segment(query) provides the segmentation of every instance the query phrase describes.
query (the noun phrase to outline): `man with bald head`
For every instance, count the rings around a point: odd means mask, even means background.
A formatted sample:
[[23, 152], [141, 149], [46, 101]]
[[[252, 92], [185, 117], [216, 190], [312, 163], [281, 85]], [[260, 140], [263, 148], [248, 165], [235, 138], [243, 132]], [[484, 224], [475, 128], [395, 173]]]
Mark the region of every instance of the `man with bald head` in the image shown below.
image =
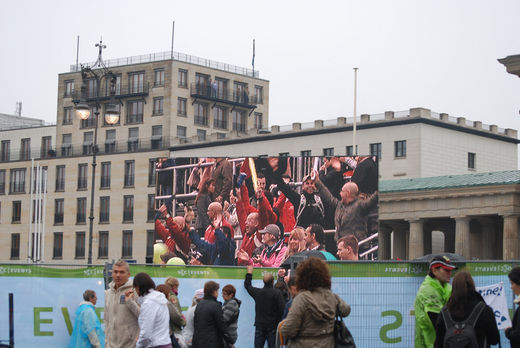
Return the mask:
[[253, 266], [248, 266], [244, 286], [249, 294], [255, 301], [255, 331], [254, 348], [263, 348], [266, 340], [269, 348], [275, 347], [276, 329], [282, 317], [285, 306], [285, 301], [283, 297], [282, 292], [274, 287], [274, 277], [272, 273], [266, 272], [263, 277], [264, 288], [257, 288], [252, 286], [252, 280]]
[[365, 200], [358, 199], [358, 189], [357, 184], [350, 182], [344, 184], [340, 193], [341, 201], [334, 197], [323, 183], [318, 179], [315, 184], [319, 190], [319, 194], [327, 206], [335, 209], [335, 240], [337, 241], [344, 236], [352, 233], [360, 241], [367, 237], [367, 215], [373, 207], [377, 206], [378, 200], [378, 191]]
[[[158, 215], [161, 216], [156, 217], [155, 228], [157, 235], [161, 238], [168, 248], [170, 252], [181, 258], [184, 262], [188, 262], [188, 256], [190, 249], [190, 245], [189, 230], [184, 218], [180, 216], [171, 217], [165, 204], [163, 204], [159, 209]], [[162, 221], [158, 218], [161, 217]]]
[[215, 227], [213, 223], [210, 224], [205, 231], [204, 240], [210, 243], [215, 243], [216, 238], [215, 237], [215, 229], [223, 226], [228, 227], [231, 233], [231, 238], [234, 239], [234, 230], [230, 223], [223, 218], [223, 209], [221, 204], [217, 202], [212, 202], [208, 207], [207, 213], [209, 217], [212, 222], [217, 220], [220, 221], [220, 226]]

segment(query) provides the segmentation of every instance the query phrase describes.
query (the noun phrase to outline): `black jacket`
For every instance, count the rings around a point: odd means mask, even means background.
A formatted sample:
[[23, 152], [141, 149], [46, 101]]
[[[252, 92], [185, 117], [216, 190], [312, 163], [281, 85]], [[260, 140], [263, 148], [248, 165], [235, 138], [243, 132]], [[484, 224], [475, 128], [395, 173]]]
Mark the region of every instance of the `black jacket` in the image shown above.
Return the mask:
[[[483, 348], [484, 338], [487, 338], [487, 348], [490, 344], [494, 345], [498, 343], [500, 339], [498, 330], [494, 314], [491, 308], [486, 305], [482, 311], [475, 325], [475, 329], [479, 346], [479, 348]], [[454, 315], [450, 311], [453, 321], [462, 321], [468, 318], [474, 308], [480, 301], [484, 301], [480, 294], [475, 292], [468, 296], [468, 302], [464, 309], [464, 314], [462, 317]], [[436, 325], [436, 338], [434, 347], [442, 348], [446, 329], [445, 323], [442, 314], [439, 314]]]
[[520, 348], [520, 306], [516, 309], [512, 322], [512, 327], [505, 330], [505, 334], [508, 339], [509, 339], [511, 346], [511, 348]]
[[221, 304], [214, 297], [210, 296], [204, 298], [196, 307], [194, 315], [194, 332], [192, 344], [192, 348], [219, 348], [224, 347], [224, 343], [227, 336], [223, 316], [223, 312]]
[[255, 321], [254, 326], [265, 329], [276, 329], [282, 317], [285, 306], [285, 301], [281, 291], [271, 286], [264, 285], [264, 288], [257, 288], [252, 286], [252, 274], [247, 273], [244, 283], [244, 286], [249, 294], [255, 301]]

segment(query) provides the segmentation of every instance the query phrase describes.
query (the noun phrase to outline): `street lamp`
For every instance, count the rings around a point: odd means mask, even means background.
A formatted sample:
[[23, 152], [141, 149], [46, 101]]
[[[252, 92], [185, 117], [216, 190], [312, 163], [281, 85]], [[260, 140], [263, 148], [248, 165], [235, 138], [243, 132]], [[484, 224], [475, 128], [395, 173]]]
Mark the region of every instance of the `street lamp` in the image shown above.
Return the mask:
[[[73, 100], [77, 117], [82, 120], [86, 120], [92, 116], [90, 111], [93, 106], [95, 108], [94, 115], [94, 136], [92, 144], [92, 170], [89, 224], [88, 249], [88, 264], [92, 264], [92, 253], [93, 231], [94, 209], [95, 176], [97, 145], [97, 136], [99, 117], [101, 106], [101, 102], [105, 100], [109, 101], [105, 108], [105, 123], [109, 125], [115, 125], [119, 120], [119, 111], [114, 96], [115, 96], [117, 79], [115, 74], [107, 68], [102, 58], [102, 50], [107, 47], [101, 41], [94, 46], [99, 48], [98, 58], [91, 69], [89, 66], [81, 66], [82, 85], [81, 84], [80, 98]], [[101, 96], [101, 82], [110, 83], [109, 96]], [[87, 82], [95, 81], [94, 87], [87, 92]]]

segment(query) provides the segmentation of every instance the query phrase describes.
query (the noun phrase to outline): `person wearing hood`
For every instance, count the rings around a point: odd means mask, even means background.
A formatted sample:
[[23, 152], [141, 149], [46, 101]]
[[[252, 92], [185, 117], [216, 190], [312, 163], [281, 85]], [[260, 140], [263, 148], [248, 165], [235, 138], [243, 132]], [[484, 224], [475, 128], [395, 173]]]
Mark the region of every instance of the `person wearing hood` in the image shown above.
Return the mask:
[[140, 330], [136, 346], [136, 348], [172, 348], [169, 332], [169, 313], [167, 305], [167, 300], [164, 294], [155, 290], [155, 283], [148, 274], [141, 272], [134, 277], [133, 286], [136, 292], [139, 296], [139, 301], [141, 304], [141, 309], [138, 320]]
[[80, 305], [76, 312], [75, 325], [71, 336], [71, 340], [69, 344], [69, 348], [84, 347], [105, 348], [105, 336], [98, 318], [96, 314], [94, 306], [96, 305], [97, 301], [96, 293], [92, 290], [86, 290], [83, 295], [84, 301], [80, 303]]
[[123, 260], [119, 260], [114, 265], [112, 269], [112, 275], [113, 279], [105, 293], [104, 319], [106, 339], [106, 348], [120, 348], [135, 347], [136, 339], [139, 332], [138, 319], [140, 311], [139, 305], [137, 302], [137, 296], [132, 290], [132, 282], [130, 279], [130, 272], [128, 263]]
[[224, 302], [222, 306], [224, 322], [227, 328], [227, 332], [229, 339], [227, 343], [227, 347], [233, 347], [238, 337], [237, 328], [238, 330], [238, 317], [239, 317], [241, 301], [235, 297], [236, 289], [233, 285], [229, 284], [224, 286], [222, 290], [222, 295]]
[[314, 257], [310, 257], [299, 264], [296, 270], [296, 280], [298, 293], [294, 299], [286, 319], [281, 324], [279, 329], [284, 337], [289, 340], [287, 347], [291, 348], [308, 347], [318, 348], [322, 347], [326, 348], [335, 346], [334, 334], [334, 323], [337, 312], [342, 317], [347, 317], [350, 313], [350, 306], [346, 303], [337, 295], [331, 291], [331, 276], [327, 265], [324, 261]]

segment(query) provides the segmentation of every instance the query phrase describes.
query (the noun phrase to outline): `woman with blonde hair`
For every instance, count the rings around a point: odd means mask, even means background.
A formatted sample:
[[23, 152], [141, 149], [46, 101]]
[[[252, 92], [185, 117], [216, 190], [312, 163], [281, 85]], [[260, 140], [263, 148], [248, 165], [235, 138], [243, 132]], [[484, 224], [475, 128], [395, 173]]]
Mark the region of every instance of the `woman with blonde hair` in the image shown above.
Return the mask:
[[288, 246], [285, 254], [283, 260], [285, 261], [289, 257], [293, 255], [306, 250], [306, 244], [304, 238], [305, 235], [303, 227], [295, 227], [291, 232], [289, 237]]

